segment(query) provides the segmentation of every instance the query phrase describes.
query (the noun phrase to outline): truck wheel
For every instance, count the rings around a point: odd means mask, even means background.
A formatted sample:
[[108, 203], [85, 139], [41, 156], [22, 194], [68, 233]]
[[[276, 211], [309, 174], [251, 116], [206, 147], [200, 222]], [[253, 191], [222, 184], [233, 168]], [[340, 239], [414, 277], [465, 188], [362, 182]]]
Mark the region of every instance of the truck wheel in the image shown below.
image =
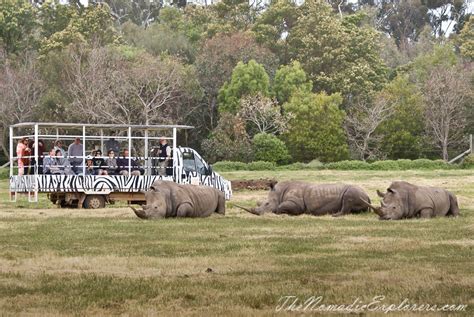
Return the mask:
[[104, 208], [105, 206], [105, 198], [101, 195], [87, 195], [85, 199], [83, 204], [84, 208], [91, 209], [95, 209]]

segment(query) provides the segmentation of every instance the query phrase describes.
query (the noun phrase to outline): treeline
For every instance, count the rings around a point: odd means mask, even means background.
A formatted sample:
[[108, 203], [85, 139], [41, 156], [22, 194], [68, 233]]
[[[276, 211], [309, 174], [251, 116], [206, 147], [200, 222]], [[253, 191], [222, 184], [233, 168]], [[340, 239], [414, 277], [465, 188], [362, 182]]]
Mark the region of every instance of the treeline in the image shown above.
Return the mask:
[[223, 0], [216, 4], [198, 6], [179, 1], [173, 6], [162, 6], [144, 1], [111, 0], [84, 6], [77, 0], [64, 4], [57, 0], [38, 5], [22, 0], [5, 0], [0, 3], [0, 105], [1, 145], [7, 154], [8, 125], [23, 121], [45, 121], [136, 124], [188, 124], [197, 127], [187, 138], [190, 145], [202, 151], [209, 161], [267, 161], [283, 164], [316, 160], [330, 162], [351, 159], [371, 160], [386, 159], [448, 158], [467, 148], [468, 134], [474, 132], [473, 82], [474, 20], [467, 11], [470, 1], [364, 1], [359, 2], [310, 0], [303, 3], [287, 0], [274, 0], [270, 4], [237, 0]]

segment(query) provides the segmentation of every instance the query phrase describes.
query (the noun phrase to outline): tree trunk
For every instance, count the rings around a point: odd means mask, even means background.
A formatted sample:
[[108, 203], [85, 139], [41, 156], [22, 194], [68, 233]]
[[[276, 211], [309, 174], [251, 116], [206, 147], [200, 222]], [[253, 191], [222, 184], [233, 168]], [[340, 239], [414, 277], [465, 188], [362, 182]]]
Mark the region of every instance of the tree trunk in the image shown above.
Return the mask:
[[447, 162], [448, 160], [448, 152], [447, 143], [445, 142], [443, 142], [442, 146], [442, 150], [443, 160]]

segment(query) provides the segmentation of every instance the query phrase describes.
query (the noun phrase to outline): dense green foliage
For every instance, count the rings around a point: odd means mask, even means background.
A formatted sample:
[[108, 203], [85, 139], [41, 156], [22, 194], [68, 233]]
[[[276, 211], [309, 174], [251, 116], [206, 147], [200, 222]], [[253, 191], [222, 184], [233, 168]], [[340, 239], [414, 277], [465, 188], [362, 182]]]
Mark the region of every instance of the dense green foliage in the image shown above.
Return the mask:
[[474, 168], [474, 154], [471, 154], [469, 155], [463, 159], [462, 166], [465, 168]]
[[307, 163], [295, 163], [287, 165], [281, 165], [276, 167], [270, 162], [254, 162], [249, 164], [240, 162], [224, 161], [218, 162], [213, 165], [214, 169], [218, 171], [240, 171], [245, 170], [249, 171], [254, 170], [272, 170], [276, 169], [281, 171], [292, 170], [296, 171], [301, 170], [345, 170], [349, 171], [364, 170], [400, 171], [407, 170], [445, 170], [471, 168], [474, 167], [474, 161], [471, 156], [465, 159], [463, 164], [449, 164], [441, 160], [430, 160], [426, 159], [408, 160], [409, 159], [376, 161], [371, 163], [358, 160], [347, 160], [323, 164], [318, 161], [314, 161]]
[[269, 95], [269, 88], [270, 82], [269, 77], [263, 66], [259, 64], [254, 60], [250, 60], [247, 64], [239, 62], [232, 72], [231, 80], [225, 83], [219, 92], [218, 99], [220, 112], [227, 112], [236, 113], [239, 109], [239, 102], [242, 97], [258, 93], [265, 95]]
[[[149, 124], [171, 123], [192, 125], [197, 128], [186, 138], [190, 146], [203, 151], [209, 161], [266, 159], [272, 153], [254, 153], [253, 136], [260, 132], [270, 133], [284, 142], [294, 161], [309, 161], [315, 159], [326, 162], [350, 158], [373, 159], [451, 158], [467, 149], [467, 134], [474, 132], [473, 83], [473, 23], [466, 0], [454, 1], [448, 5], [443, 1], [351, 1], [308, 0], [301, 2], [278, 0], [253, 4], [244, 0], [223, 0], [214, 4], [192, 5], [185, 1], [170, 2], [113, 0], [88, 2], [51, 0], [35, 5], [25, 0], [5, 0], [0, 3], [0, 143], [5, 155], [8, 148], [8, 125], [25, 120], [104, 123]], [[457, 116], [449, 116], [450, 111], [440, 112], [438, 121], [430, 119], [430, 107], [438, 108], [433, 99], [441, 105], [452, 99]], [[444, 121], [447, 125], [442, 134], [436, 132]], [[460, 81], [448, 79], [455, 71]], [[433, 95], [438, 91], [443, 91], [443, 99]], [[244, 104], [248, 111], [241, 112]]]
[[284, 65], [279, 68], [276, 73], [274, 79], [272, 88], [273, 94], [280, 104], [284, 104], [285, 102], [289, 101], [290, 97], [298, 90], [301, 90], [307, 92], [311, 92], [313, 87], [311, 81], [307, 77], [306, 72], [302, 69], [301, 64], [297, 61], [293, 61], [291, 65]]
[[291, 158], [286, 147], [285, 143], [273, 135], [264, 133], [254, 135], [252, 142], [253, 143], [255, 160], [260, 161], [265, 161], [279, 163], [283, 163], [288, 162]]
[[381, 151], [390, 159], [404, 158], [409, 159], [415, 159], [421, 156], [423, 143], [423, 120], [422, 122], [423, 108], [422, 99], [420, 94], [413, 85], [411, 85], [407, 76], [398, 76], [384, 88], [384, 93], [389, 102], [393, 103], [395, 110], [394, 114], [386, 121], [379, 126], [379, 132], [383, 137]]
[[305, 70], [313, 81], [316, 91], [325, 91], [329, 93], [341, 93], [346, 100], [350, 96], [363, 95], [375, 90], [381, 89], [386, 80], [386, 69], [382, 60], [379, 56], [378, 35], [372, 28], [356, 25], [350, 20], [338, 19], [334, 18], [332, 8], [323, 1], [317, 0], [306, 1], [301, 7], [301, 15], [297, 22], [288, 36], [291, 57], [301, 62]]
[[339, 94], [327, 95], [325, 93], [317, 94], [310, 93], [303, 91], [297, 91], [284, 106], [284, 110], [293, 114], [288, 131], [283, 136], [286, 141], [291, 156], [298, 161], [309, 161], [314, 159], [318, 159], [324, 162], [333, 161], [337, 161], [348, 157], [348, 148], [342, 127], [342, 123], [344, 119], [345, 113], [339, 108], [342, 102], [342, 98]]

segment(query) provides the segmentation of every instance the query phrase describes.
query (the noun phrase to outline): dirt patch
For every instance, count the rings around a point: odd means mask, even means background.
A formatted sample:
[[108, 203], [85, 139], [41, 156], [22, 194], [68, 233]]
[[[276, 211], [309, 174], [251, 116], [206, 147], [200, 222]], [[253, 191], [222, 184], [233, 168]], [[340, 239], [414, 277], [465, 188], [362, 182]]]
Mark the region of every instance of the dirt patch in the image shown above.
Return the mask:
[[249, 180], [232, 180], [231, 182], [233, 191], [244, 190], [265, 190], [269, 189], [271, 184], [275, 184], [277, 181], [273, 179], [263, 178], [262, 179], [254, 180], [253, 179]]

